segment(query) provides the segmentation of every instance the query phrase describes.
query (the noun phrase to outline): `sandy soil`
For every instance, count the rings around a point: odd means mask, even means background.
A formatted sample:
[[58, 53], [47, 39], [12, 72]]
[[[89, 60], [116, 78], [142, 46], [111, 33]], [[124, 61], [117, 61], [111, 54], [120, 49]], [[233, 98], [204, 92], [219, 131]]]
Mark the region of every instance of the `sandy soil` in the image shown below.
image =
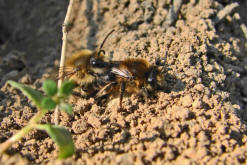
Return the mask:
[[[74, 112], [72, 116], [62, 113], [61, 124], [71, 131], [76, 147], [76, 154], [71, 158], [62, 162], [56, 160], [57, 148], [44, 132], [34, 131], [10, 148], [7, 155], [0, 158], [0, 164], [31, 164], [35, 163], [50, 164], [171, 164], [245, 164], [247, 157], [247, 86], [246, 82], [247, 78], [247, 40], [242, 27], [247, 23], [247, 1], [219, 0], [192, 0], [181, 5], [172, 4], [172, 0], [158, 1], [151, 0], [143, 1], [106, 1], [76, 0], [72, 14], [73, 25], [68, 37], [68, 55], [81, 48], [95, 49], [102, 41], [107, 33], [113, 29], [116, 30], [103, 47], [114, 59], [121, 60], [128, 57], [142, 57], [153, 63], [156, 57], [166, 58], [167, 70], [165, 77], [166, 83], [166, 91], [157, 91], [157, 99], [150, 99], [146, 102], [136, 96], [126, 97], [123, 102], [124, 110], [118, 111], [118, 100], [114, 99], [106, 105], [97, 105], [94, 98], [86, 99], [72, 97], [69, 101], [73, 104]], [[58, 63], [61, 44], [61, 25], [65, 15], [67, 2], [54, 0], [38, 2], [29, 1], [17, 4], [12, 0], [5, 0], [0, 3], [0, 17], [0, 30], [5, 32], [0, 35], [0, 73], [1, 79], [0, 102], [0, 142], [4, 141], [21, 128], [25, 126], [36, 110], [20, 92], [5, 84], [6, 79], [14, 79], [39, 89], [44, 79], [48, 77]], [[225, 6], [237, 2], [241, 5], [219, 21], [217, 15]], [[173, 7], [178, 9], [177, 19], [168, 20], [169, 10]], [[52, 122], [52, 114], [48, 114], [41, 122]], [[18, 26], [12, 26], [14, 21]]]

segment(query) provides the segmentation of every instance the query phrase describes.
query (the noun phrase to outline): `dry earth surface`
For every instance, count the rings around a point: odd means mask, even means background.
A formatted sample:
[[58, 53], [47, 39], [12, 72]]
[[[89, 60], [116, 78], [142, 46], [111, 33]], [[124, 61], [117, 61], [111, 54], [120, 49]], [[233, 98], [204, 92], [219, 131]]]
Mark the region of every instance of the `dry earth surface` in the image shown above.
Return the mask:
[[[56, 161], [57, 149], [46, 133], [39, 131], [34, 131], [10, 148], [7, 154], [0, 158], [0, 164], [106, 164], [221, 164], [245, 164], [247, 159], [247, 55], [247, 34], [246, 30], [247, 18], [247, 2], [230, 0], [193, 0], [184, 2], [180, 5], [178, 0], [150, 0], [142, 1], [138, 0], [108, 1], [75, 0], [71, 17], [73, 21], [71, 29], [68, 35], [68, 56], [82, 48], [95, 49], [102, 41], [109, 31], [116, 30], [103, 47], [114, 60], [120, 60], [130, 57], [141, 57], [153, 63], [156, 57], [165, 58], [167, 64], [165, 77], [166, 91], [157, 91], [157, 98], [151, 98], [146, 102], [134, 95], [124, 98], [123, 104], [124, 110], [118, 110], [118, 100], [114, 99], [107, 104], [98, 105], [93, 98], [87, 99], [71, 97], [69, 101], [74, 107], [74, 115], [61, 114], [61, 125], [65, 126], [72, 134], [76, 148], [76, 152], [74, 156], [64, 161]], [[3, 142], [24, 126], [37, 111], [22, 93], [6, 84], [5, 80], [12, 79], [26, 84], [41, 90], [41, 85], [59, 63], [61, 44], [61, 28], [68, 4], [66, 0], [33, 1], [29, 0], [17, 3], [13, 0], [1, 0], [0, 5], [0, 75], [1, 79], [0, 102], [0, 142]], [[221, 20], [219, 12], [226, 6], [236, 3], [240, 5], [224, 15]], [[46, 115], [42, 122], [53, 122], [53, 114]], [[175, 11], [170, 18], [170, 11]]]

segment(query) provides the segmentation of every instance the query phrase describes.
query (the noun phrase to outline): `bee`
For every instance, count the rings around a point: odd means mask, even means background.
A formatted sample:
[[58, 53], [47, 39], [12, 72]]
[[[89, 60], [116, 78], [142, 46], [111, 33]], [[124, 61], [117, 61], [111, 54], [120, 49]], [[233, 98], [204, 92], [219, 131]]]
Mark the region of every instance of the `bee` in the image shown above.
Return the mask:
[[90, 96], [94, 94], [100, 87], [100, 86], [104, 85], [104, 81], [100, 78], [100, 76], [106, 73], [110, 69], [109, 62], [108, 58], [106, 57], [105, 52], [102, 48], [104, 44], [107, 39], [112, 33], [115, 30], [112, 30], [104, 39], [99, 48], [94, 51], [89, 50], [87, 49], [83, 49], [76, 52], [73, 55], [66, 59], [65, 63], [65, 67], [63, 67], [62, 72], [63, 72], [62, 77], [58, 78], [73, 80], [77, 85], [77, 86], [81, 87], [82, 96]]
[[152, 65], [144, 59], [140, 58], [129, 58], [122, 61], [116, 62], [112, 62], [115, 63], [111, 70], [110, 74], [108, 76], [108, 82], [96, 95], [97, 98], [107, 95], [114, 97], [120, 97], [119, 104], [120, 108], [122, 108], [122, 101], [125, 94], [127, 95], [136, 94], [144, 96], [147, 101], [147, 97], [154, 93], [156, 90], [160, 90], [164, 89], [165, 84], [164, 77], [164, 67], [160, 66], [162, 65], [159, 59], [156, 60], [155, 65]]

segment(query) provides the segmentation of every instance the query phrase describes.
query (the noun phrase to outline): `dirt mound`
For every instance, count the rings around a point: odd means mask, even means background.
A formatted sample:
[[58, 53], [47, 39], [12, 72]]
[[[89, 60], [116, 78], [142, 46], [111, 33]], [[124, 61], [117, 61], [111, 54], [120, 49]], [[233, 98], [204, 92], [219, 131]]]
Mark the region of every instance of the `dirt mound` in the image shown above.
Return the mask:
[[[246, 56], [247, 48], [245, 28], [247, 14], [246, 9], [247, 5], [245, 1], [224, 1], [202, 0], [183, 3], [179, 1], [132, 1], [126, 0], [120, 3], [116, 1], [75, 1], [72, 14], [73, 26], [68, 35], [68, 55], [81, 48], [87, 48], [94, 49], [99, 45], [110, 30], [115, 29], [116, 31], [107, 41], [104, 48], [114, 60], [120, 60], [130, 57], [141, 57], [147, 59], [151, 64], [158, 57], [166, 60], [167, 65], [165, 77], [166, 85], [166, 91], [157, 91], [157, 99], [150, 99], [146, 102], [134, 95], [123, 99], [124, 110], [120, 111], [118, 107], [118, 99], [114, 99], [106, 105], [97, 105], [94, 99], [71, 98], [70, 102], [74, 105], [74, 112], [73, 116], [62, 113], [61, 125], [65, 126], [72, 134], [76, 148], [76, 154], [64, 162], [56, 161], [56, 147], [45, 133], [38, 131], [34, 131], [18, 143], [11, 147], [9, 154], [19, 153], [33, 163], [63, 164], [135, 164], [212, 164], [221, 163], [238, 164], [246, 162], [247, 152], [247, 134], [246, 123], [247, 119], [246, 106], [247, 99], [246, 76]], [[36, 111], [27, 99], [20, 92], [5, 84], [0, 90], [0, 111], [1, 131], [0, 141], [3, 142], [19, 129], [24, 126]], [[13, 69], [9, 70], [5, 74], [15, 71], [22, 72], [24, 76], [19, 79], [23, 83], [30, 84], [38, 89], [47, 74], [47, 70], [37, 72], [37, 68], [48, 68], [47, 64], [39, 62], [36, 66], [28, 66], [35, 71]], [[52, 114], [48, 114], [42, 122], [51, 122]], [[49, 52], [44, 59], [58, 57]], [[39, 45], [39, 48], [47, 49], [48, 45]], [[224, 10], [227, 5], [234, 10]], [[32, 74], [36, 73], [43, 78], [38, 78]], [[26, 66], [25, 59], [22, 65]], [[23, 60], [19, 60], [20, 66]], [[56, 42], [57, 48], [60, 43]], [[7, 159], [3, 157], [2, 162]]]

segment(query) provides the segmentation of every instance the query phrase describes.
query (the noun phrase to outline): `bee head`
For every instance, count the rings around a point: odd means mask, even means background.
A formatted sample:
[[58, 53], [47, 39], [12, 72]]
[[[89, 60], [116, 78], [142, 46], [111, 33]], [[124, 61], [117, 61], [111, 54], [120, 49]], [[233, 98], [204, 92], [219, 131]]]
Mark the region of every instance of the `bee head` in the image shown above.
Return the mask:
[[92, 57], [91, 57], [89, 62], [92, 67], [101, 68], [107, 67], [107, 64], [104, 60], [103, 62], [102, 55], [104, 56], [105, 55], [105, 51], [102, 48], [106, 40], [112, 33], [113, 32], [115, 31], [113, 29], [110, 33], [109, 32], [107, 36], [106, 36], [98, 49], [98, 51], [96, 51]]
[[154, 68], [152, 68], [148, 75], [147, 80], [148, 83], [153, 86], [156, 82], [157, 80], [156, 76], [157, 78], [157, 70]]
[[101, 59], [101, 54], [105, 55], [105, 51], [103, 50], [99, 50], [99, 51], [95, 53], [96, 54], [91, 57], [89, 62], [92, 67], [101, 68], [103, 68], [107, 66], [107, 64], [103, 59], [102, 57]]
[[163, 59], [157, 58], [156, 57], [155, 63], [156, 67], [160, 69], [157, 69], [160, 71], [158, 72], [165, 73], [166, 71], [166, 66], [165, 68], [166, 64], [166, 60], [167, 56], [166, 54], [164, 58]]
[[155, 60], [155, 64], [150, 67], [149, 72], [147, 72], [146, 78], [147, 78], [146, 80], [149, 85], [152, 89], [156, 89], [163, 90], [165, 86], [165, 83], [164, 78], [166, 70], [165, 65], [165, 60], [162, 60], [158, 58]]

